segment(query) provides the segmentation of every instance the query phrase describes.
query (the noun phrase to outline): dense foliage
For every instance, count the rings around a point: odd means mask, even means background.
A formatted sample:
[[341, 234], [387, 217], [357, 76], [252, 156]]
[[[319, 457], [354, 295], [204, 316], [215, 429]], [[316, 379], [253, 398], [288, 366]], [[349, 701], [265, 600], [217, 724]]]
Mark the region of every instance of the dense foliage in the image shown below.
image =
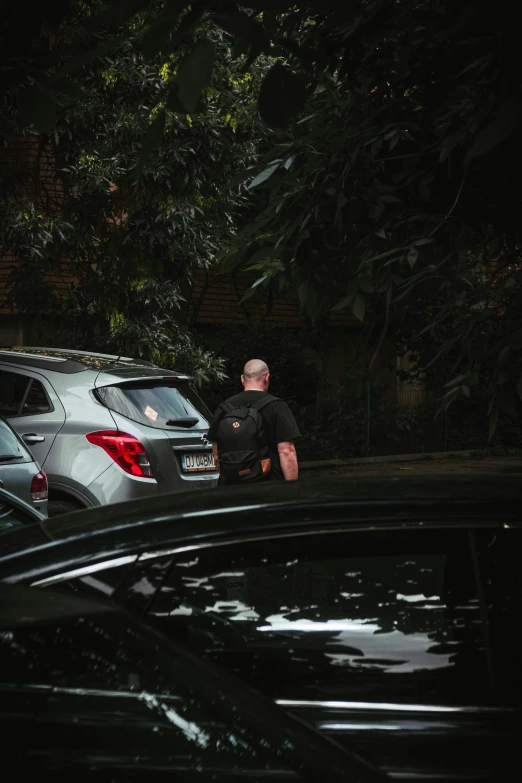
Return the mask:
[[[208, 268], [237, 219], [244, 197], [230, 183], [235, 172], [254, 163], [257, 143], [263, 131], [259, 120], [248, 108], [266, 65], [262, 60], [246, 75], [233, 65], [219, 31], [207, 32], [220, 59], [205, 90], [205, 111], [192, 114], [169, 111], [163, 102], [186, 50], [143, 59], [142, 35], [159, 6], [152, 3], [148, 13], [135, 18], [125, 27], [126, 39], [105, 55], [83, 65], [65, 85], [50, 134], [41, 133], [37, 141], [41, 154], [51, 154], [57, 172], [52, 180], [35, 178], [35, 167], [21, 167], [15, 159], [3, 165], [1, 248], [17, 257], [9, 299], [20, 311], [42, 316], [48, 335], [70, 346], [95, 347], [144, 356], [195, 371], [199, 380], [224, 376], [221, 362], [195, 344], [193, 335], [183, 326], [184, 296], [196, 268]], [[52, 46], [46, 37], [38, 39], [40, 48], [25, 63], [28, 70], [46, 50], [49, 73], [73, 61], [78, 52], [88, 52], [112, 39], [111, 28], [89, 29], [89, 9], [77, 2], [60, 25], [59, 38]], [[19, 137], [34, 133], [26, 123], [19, 90], [13, 88], [5, 93], [1, 141], [8, 153]], [[156, 133], [156, 145], [151, 155], [143, 156], [144, 138]], [[65, 297], [61, 282], [73, 280]], [[163, 120], [160, 135], [156, 123], [159, 115]]]
[[479, 395], [490, 414], [490, 433], [494, 432], [499, 414], [520, 417], [522, 393], [522, 281], [517, 211], [520, 198], [520, 154], [518, 129], [522, 116], [515, 21], [508, 6], [479, 2], [469, 3], [362, 0], [326, 14], [307, 3], [306, 13], [285, 17], [286, 33], [297, 41], [289, 65], [309, 71], [310, 89], [305, 110], [279, 138], [250, 177], [250, 186], [258, 195], [258, 215], [242, 230], [224, 257], [228, 270], [242, 265], [258, 270], [257, 288], [277, 281], [300, 298], [301, 306], [317, 322], [332, 309], [350, 308], [373, 332], [374, 352], [368, 370], [371, 379], [385, 336], [419, 351], [422, 364], [433, 372], [432, 388], [443, 387], [443, 406], [461, 396]]
[[[79, 6], [91, 19], [81, 30], [93, 41], [79, 45], [80, 57], [47, 63], [35, 83], [35, 69], [21, 63], [12, 79], [22, 115], [46, 132], [55, 127], [54, 112], [61, 118], [71, 85], [80, 74], [111, 72], [121, 81], [129, 68], [138, 70], [137, 85], [157, 65], [139, 109], [130, 109], [136, 92], [131, 92], [120, 124], [108, 125], [117, 136], [132, 128], [132, 158], [106, 162], [111, 174], [102, 187], [115, 180], [121, 193], [129, 186], [128, 171], [138, 172], [130, 182], [137, 198], [155, 182], [159, 194], [166, 179], [174, 184], [185, 236], [195, 224], [198, 239], [168, 256], [166, 246], [175, 248], [176, 236], [153, 223], [152, 212], [166, 208], [161, 194], [150, 212], [134, 210], [128, 226], [132, 246], [130, 270], [139, 256], [137, 272], [122, 286], [121, 301], [133, 285], [141, 287], [143, 261], [188, 270], [204, 236], [202, 258], [211, 260], [224, 233], [228, 202], [232, 240], [223, 256], [227, 269], [245, 267], [258, 271], [257, 287], [276, 284], [296, 297], [313, 322], [322, 323], [332, 308], [349, 308], [367, 324], [367, 337], [374, 350], [366, 372], [370, 381], [387, 337], [419, 352], [421, 364], [444, 389], [444, 403], [477, 395], [489, 410], [492, 435], [499, 416], [520, 417], [522, 393], [522, 311], [518, 215], [521, 182], [519, 132], [522, 116], [515, 5], [487, 0], [353, 0], [343, 3], [252, 0], [245, 7], [233, 2], [125, 0], [117, 5], [92, 0]], [[234, 168], [243, 180], [241, 198], [250, 197], [251, 218], [235, 236], [234, 204], [225, 197], [216, 213], [191, 215], [196, 206], [189, 182], [178, 178], [191, 156], [181, 158], [174, 171], [165, 155], [165, 127], [185, 140], [187, 114], [206, 141], [197, 152], [204, 199], [216, 197]], [[223, 138], [223, 102], [243, 103], [247, 138], [232, 133], [228, 161], [207, 159], [213, 126], [218, 148]], [[234, 70], [257, 74], [248, 89], [230, 93], [229, 74]], [[263, 136], [249, 107], [255, 94], [261, 117], [275, 134]], [[174, 63], [175, 77], [161, 84], [156, 73], [160, 62]], [[105, 137], [105, 113], [86, 154]], [[130, 57], [121, 73], [110, 58], [126, 56]], [[62, 1], [56, 16], [60, 23], [72, 4]], [[102, 105], [111, 117], [116, 98]], [[103, 104], [97, 103], [82, 115], [84, 120]], [[251, 132], [259, 142], [255, 150], [248, 146]], [[72, 105], [82, 107], [86, 98], [72, 97]], [[236, 41], [231, 54], [221, 41]], [[128, 319], [120, 300], [115, 311]]]

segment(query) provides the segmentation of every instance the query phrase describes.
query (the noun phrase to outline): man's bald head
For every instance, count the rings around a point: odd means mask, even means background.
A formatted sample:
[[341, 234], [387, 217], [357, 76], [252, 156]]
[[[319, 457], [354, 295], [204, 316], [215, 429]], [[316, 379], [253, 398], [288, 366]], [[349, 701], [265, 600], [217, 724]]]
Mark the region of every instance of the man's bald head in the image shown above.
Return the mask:
[[266, 391], [268, 389], [269, 381], [269, 369], [267, 365], [263, 360], [258, 359], [254, 359], [247, 362], [244, 368], [243, 374], [241, 378], [245, 390], [254, 389]]

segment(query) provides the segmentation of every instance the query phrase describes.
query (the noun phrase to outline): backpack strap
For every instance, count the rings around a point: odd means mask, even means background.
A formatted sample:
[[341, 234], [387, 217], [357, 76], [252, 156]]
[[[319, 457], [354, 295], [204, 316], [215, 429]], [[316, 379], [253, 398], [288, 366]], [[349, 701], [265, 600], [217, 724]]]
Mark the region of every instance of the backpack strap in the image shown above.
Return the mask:
[[231, 403], [228, 400], [223, 402], [218, 405], [218, 410], [220, 410], [224, 413], [226, 413], [236, 409], [238, 407], [237, 406]]
[[268, 397], [262, 398], [255, 401], [248, 406], [255, 409], [259, 412], [270, 404], [274, 402], [279, 400], [280, 398], [272, 395], [268, 395]]
[[267, 397], [259, 399], [248, 404], [239, 406], [227, 400], [218, 405], [218, 409], [225, 413], [235, 410], [239, 407], [255, 408], [258, 412], [268, 405], [280, 399], [273, 395], [268, 395]]

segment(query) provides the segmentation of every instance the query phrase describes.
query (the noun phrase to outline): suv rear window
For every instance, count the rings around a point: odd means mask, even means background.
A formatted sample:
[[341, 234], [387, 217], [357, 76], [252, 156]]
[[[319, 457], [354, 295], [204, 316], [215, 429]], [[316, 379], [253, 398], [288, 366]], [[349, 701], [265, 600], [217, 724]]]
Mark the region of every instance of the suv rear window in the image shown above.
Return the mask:
[[33, 459], [21, 440], [7, 423], [0, 416], [0, 465], [6, 464], [12, 461], [17, 463], [22, 462], [34, 461]]
[[135, 422], [160, 429], [167, 428], [193, 429], [209, 427], [210, 413], [191, 385], [186, 382], [144, 381], [101, 387], [95, 393], [101, 403], [111, 410]]

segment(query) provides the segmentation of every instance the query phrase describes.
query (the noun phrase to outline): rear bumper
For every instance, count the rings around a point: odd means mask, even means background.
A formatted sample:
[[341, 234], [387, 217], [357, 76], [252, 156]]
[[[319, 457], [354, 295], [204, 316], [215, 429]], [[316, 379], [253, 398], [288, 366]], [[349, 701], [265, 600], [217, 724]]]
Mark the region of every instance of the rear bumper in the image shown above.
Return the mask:
[[158, 482], [154, 479], [139, 478], [128, 475], [115, 464], [113, 464], [88, 486], [89, 495], [95, 498], [95, 504], [102, 505], [128, 501], [147, 496], [169, 493], [177, 493], [202, 489], [211, 489], [217, 487], [219, 477], [214, 473], [203, 476], [179, 476], [176, 480]]

